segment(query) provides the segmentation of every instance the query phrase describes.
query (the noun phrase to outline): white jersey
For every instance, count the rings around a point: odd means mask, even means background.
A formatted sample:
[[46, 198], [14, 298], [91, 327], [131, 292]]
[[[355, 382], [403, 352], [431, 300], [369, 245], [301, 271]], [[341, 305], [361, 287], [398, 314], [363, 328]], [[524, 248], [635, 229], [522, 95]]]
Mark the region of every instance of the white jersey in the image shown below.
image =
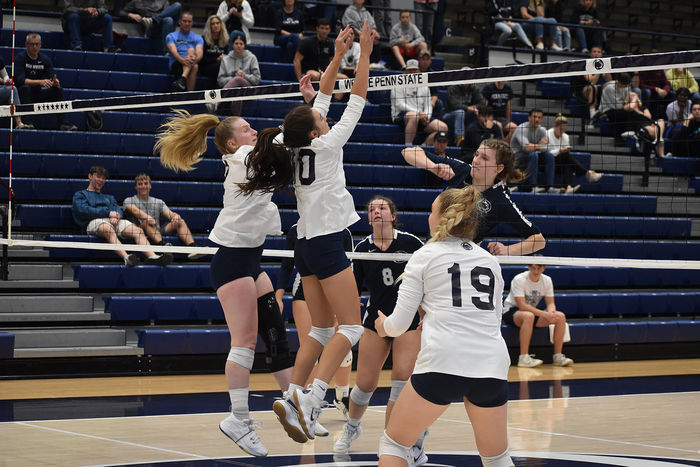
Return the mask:
[[218, 216], [215, 224], [209, 235], [209, 239], [222, 246], [238, 248], [251, 248], [263, 245], [266, 235], [281, 235], [281, 223], [277, 206], [271, 201], [272, 193], [255, 192], [248, 196], [241, 193], [237, 183], [247, 182], [245, 159], [254, 147], [246, 145], [241, 147], [233, 154], [226, 154], [222, 156], [222, 161], [226, 166], [226, 177], [224, 183], [224, 192], [223, 207]]
[[[295, 190], [299, 215], [297, 230], [299, 238], [310, 238], [342, 231], [360, 219], [356, 212], [353, 198], [347, 190], [343, 164], [343, 147], [350, 137], [363, 111], [365, 100], [357, 95], [352, 94], [342, 117], [327, 134], [314, 138], [309, 146], [294, 149]], [[325, 113], [320, 107], [330, 100], [330, 96], [319, 93], [314, 106], [324, 117]]]
[[414, 374], [437, 372], [467, 377], [507, 379], [510, 358], [500, 330], [502, 309], [501, 299], [504, 286], [500, 265], [494, 257], [474, 243], [460, 238], [449, 237], [442, 241], [428, 243], [413, 254], [406, 266], [403, 280], [400, 285], [397, 303], [393, 313], [383, 324], [389, 336], [398, 336], [408, 328], [419, 305], [425, 311], [421, 336], [421, 348], [414, 367]]
[[535, 307], [539, 304], [543, 297], [553, 297], [554, 293], [553, 282], [549, 276], [542, 274], [537, 282], [534, 282], [529, 279], [529, 271], [525, 271], [515, 276], [511, 282], [510, 291], [504, 303], [504, 309], [506, 311], [512, 307], [517, 307], [516, 297], [523, 297], [528, 305]]

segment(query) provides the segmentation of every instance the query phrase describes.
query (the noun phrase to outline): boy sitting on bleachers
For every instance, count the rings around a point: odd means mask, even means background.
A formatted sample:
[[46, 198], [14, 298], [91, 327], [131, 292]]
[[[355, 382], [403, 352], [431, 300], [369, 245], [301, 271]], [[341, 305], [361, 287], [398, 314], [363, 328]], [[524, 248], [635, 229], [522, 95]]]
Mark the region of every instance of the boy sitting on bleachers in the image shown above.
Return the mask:
[[427, 44], [421, 32], [416, 25], [411, 22], [411, 15], [409, 11], [400, 11], [400, 21], [393, 26], [390, 33], [389, 41], [393, 54], [401, 69], [406, 67], [405, 59], [417, 59], [422, 56], [422, 52], [428, 50]]

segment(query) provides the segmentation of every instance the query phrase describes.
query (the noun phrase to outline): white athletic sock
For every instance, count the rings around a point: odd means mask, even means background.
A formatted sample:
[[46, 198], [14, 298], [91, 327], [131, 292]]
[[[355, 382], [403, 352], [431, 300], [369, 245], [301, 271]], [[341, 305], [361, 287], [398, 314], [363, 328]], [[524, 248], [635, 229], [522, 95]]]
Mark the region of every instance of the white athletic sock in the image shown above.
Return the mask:
[[360, 425], [361, 421], [361, 419], [359, 418], [348, 418], [348, 424], [351, 426], [356, 428], [356, 427]]
[[325, 382], [317, 378], [315, 378], [311, 386], [311, 393], [314, 398], [318, 399], [317, 403], [321, 403], [325, 398], [326, 393], [328, 388], [328, 383]]
[[342, 400], [343, 397], [348, 397], [349, 391], [349, 385], [336, 385], [335, 388], [335, 398], [338, 400]]
[[286, 399], [290, 398], [295, 389], [299, 389], [300, 391], [304, 391], [304, 387], [293, 383], [290, 383], [287, 391], [284, 395], [285, 399]]
[[247, 387], [241, 388], [229, 389], [229, 393], [230, 397], [233, 415], [239, 420], [250, 419], [248, 402], [249, 388]]

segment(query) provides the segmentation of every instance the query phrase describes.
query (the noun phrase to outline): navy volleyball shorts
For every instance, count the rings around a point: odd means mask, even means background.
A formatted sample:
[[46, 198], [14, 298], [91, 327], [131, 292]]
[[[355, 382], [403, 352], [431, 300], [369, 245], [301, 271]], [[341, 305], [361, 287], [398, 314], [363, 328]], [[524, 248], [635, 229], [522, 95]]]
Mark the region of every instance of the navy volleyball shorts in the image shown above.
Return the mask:
[[429, 373], [415, 374], [411, 375], [411, 385], [421, 397], [437, 405], [447, 405], [454, 402], [461, 401], [465, 398], [474, 405], [487, 408], [501, 406], [507, 402], [507, 381], [494, 378], [472, 378], [442, 373], [430, 372]]
[[251, 248], [233, 248], [220, 246], [217, 252], [212, 259], [210, 269], [211, 283], [215, 290], [227, 283], [243, 277], [251, 277], [255, 280], [261, 273], [260, 261], [263, 249], [263, 244], [262, 246]]
[[297, 239], [294, 258], [297, 270], [302, 277], [314, 275], [319, 279], [325, 279], [334, 275], [350, 267], [350, 262], [346, 254], [344, 247], [344, 232], [342, 231], [308, 239], [304, 238]]

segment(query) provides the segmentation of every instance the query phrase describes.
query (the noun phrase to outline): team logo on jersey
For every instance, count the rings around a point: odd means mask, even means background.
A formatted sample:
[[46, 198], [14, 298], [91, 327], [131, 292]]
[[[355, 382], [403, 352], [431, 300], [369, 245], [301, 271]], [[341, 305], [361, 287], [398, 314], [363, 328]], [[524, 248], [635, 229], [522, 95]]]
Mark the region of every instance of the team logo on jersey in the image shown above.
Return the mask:
[[[402, 260], [395, 260], [392, 262], [399, 264], [406, 263], [406, 261]], [[406, 254], [407, 252], [403, 250], [398, 250], [394, 253], [397, 253]]]
[[473, 249], [472, 245], [468, 242], [462, 242], [461, 246], [466, 250], [468, 250], [468, 251]]
[[492, 207], [492, 205], [490, 201], [484, 198], [482, 198], [478, 203], [477, 207], [479, 211], [483, 214], [485, 214], [491, 211]]

